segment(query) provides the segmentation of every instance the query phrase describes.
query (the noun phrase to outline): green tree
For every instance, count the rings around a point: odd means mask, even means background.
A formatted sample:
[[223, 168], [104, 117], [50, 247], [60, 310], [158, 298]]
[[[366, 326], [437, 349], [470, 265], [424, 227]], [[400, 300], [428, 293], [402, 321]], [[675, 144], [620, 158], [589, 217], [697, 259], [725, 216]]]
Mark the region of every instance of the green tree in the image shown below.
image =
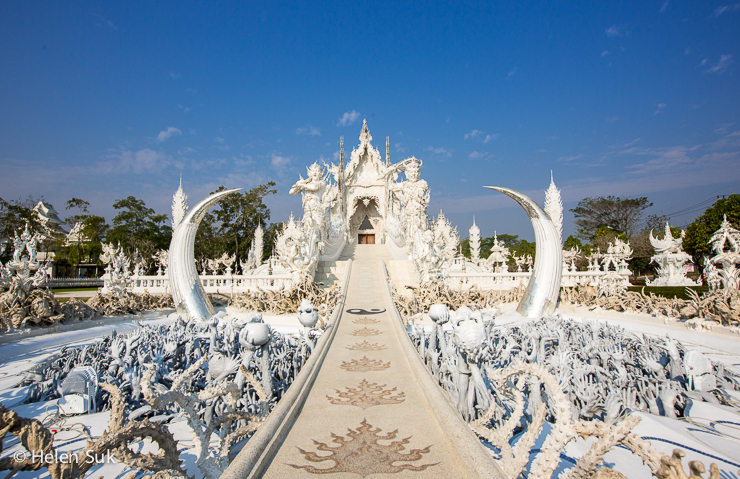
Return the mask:
[[578, 236], [583, 239], [592, 240], [600, 228], [604, 227], [618, 234], [625, 234], [628, 238], [636, 233], [644, 215], [645, 210], [653, 205], [646, 197], [632, 198], [634, 199], [608, 196], [606, 197], [591, 197], [582, 199], [575, 208], [570, 210], [574, 215]]
[[582, 250], [583, 246], [582, 242], [575, 236], [571, 234], [568, 237], [565, 241], [563, 245], [563, 249], [566, 250], [570, 250], [577, 247], [580, 250]]
[[172, 231], [170, 226], [166, 225], [167, 214], [157, 214], [153, 209], [146, 207], [145, 202], [132, 196], [126, 198], [117, 201], [112, 205], [116, 209], [121, 211], [113, 218], [112, 225], [106, 236], [107, 241], [120, 244], [130, 251], [139, 250], [142, 255], [151, 254], [160, 249], [168, 249], [171, 238]]
[[490, 255], [490, 251], [493, 246], [495, 240], [497, 239], [499, 243], [503, 244], [504, 247], [511, 248], [519, 243], [518, 235], [503, 234], [499, 235], [495, 235], [491, 237], [483, 238], [481, 240], [481, 247], [480, 258], [486, 258]]
[[[227, 250], [231, 254], [235, 253], [239, 256], [245, 255], [254, 236], [254, 232], [259, 224], [264, 228], [270, 217], [270, 211], [263, 201], [265, 196], [277, 193], [277, 189], [272, 189], [275, 184], [274, 180], [262, 185], [260, 185], [248, 191], [232, 193], [218, 202], [218, 207], [214, 209], [213, 214], [219, 224], [219, 232], [229, 243], [233, 243], [233, 248], [230, 244]], [[223, 191], [227, 187], [219, 186], [216, 192]]]
[[536, 256], [536, 242], [531, 242], [523, 239], [518, 241], [513, 245], [509, 247], [510, 256], [508, 263], [510, 271], [516, 271], [516, 263], [513, 256], [525, 257], [531, 255], [532, 259], [534, 260]]
[[736, 194], [732, 194], [726, 198], [722, 198], [718, 200], [701, 215], [694, 220], [687, 228], [686, 235], [683, 241], [683, 247], [686, 252], [692, 255], [696, 263], [703, 264], [703, 256], [710, 257], [714, 255], [711, 251], [711, 245], [707, 243], [711, 237], [719, 228], [726, 214], [728, 221], [736, 228], [740, 227], [740, 195]]
[[78, 210], [78, 214], [70, 217], [65, 220], [68, 226], [72, 227], [78, 222], [83, 220], [89, 216], [87, 214], [90, 203], [82, 199], [77, 198], [73, 198], [67, 201], [66, 204], [65, 210], [76, 209]]
[[470, 241], [468, 237], [461, 239], [459, 243], [459, 248], [461, 252], [462, 255], [467, 258], [471, 258]]
[[84, 220], [81, 232], [88, 240], [94, 243], [101, 243], [105, 241], [105, 237], [109, 227], [106, 223], [104, 217], [95, 215], [90, 215]]

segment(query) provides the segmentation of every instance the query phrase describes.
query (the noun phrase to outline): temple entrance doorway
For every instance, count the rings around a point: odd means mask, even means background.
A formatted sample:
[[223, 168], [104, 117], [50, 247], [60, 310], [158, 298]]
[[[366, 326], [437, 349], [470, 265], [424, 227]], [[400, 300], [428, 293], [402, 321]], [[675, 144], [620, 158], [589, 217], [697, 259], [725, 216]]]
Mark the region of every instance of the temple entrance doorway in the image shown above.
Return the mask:
[[349, 226], [349, 242], [356, 244], [379, 244], [383, 243], [383, 220], [378, 210], [377, 199], [373, 197], [359, 197], [354, 200], [353, 205], [353, 212]]

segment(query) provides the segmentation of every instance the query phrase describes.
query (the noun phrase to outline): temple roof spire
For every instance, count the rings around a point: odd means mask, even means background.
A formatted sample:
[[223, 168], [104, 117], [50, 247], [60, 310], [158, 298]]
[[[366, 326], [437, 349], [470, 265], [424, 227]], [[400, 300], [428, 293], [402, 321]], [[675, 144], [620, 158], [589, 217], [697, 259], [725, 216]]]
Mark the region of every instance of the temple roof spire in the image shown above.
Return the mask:
[[369, 148], [372, 137], [369, 132], [367, 124], [366, 119], [363, 119], [363, 125], [361, 133], [359, 139], [363, 148]]

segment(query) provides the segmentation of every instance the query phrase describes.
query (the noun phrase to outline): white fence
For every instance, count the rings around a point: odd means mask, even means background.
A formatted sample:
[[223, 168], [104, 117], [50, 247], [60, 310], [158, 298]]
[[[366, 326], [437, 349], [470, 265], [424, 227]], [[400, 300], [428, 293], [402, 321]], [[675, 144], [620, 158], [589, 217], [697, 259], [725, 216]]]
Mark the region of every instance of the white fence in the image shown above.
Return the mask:
[[[289, 274], [275, 274], [271, 275], [200, 275], [199, 277], [206, 292], [232, 295], [236, 293], [260, 290], [271, 290], [290, 289], [292, 285], [292, 280]], [[163, 294], [169, 294], [169, 279], [166, 274], [159, 276], [130, 276], [133, 281], [132, 292], [136, 293]], [[107, 283], [108, 277], [107, 274], [103, 276]], [[103, 287], [103, 293], [107, 292], [107, 287]]]
[[[260, 290], [271, 290], [290, 289], [293, 283], [290, 274], [284, 273], [269, 275], [200, 275], [199, 277], [206, 292], [232, 295], [236, 293]], [[448, 273], [445, 278], [448, 285], [456, 289], [465, 289], [475, 285], [482, 290], [507, 290], [515, 288], [520, 285], [527, 286], [532, 272], [509, 272], [487, 273], [453, 271]], [[630, 271], [625, 268], [617, 271], [576, 271], [564, 270], [561, 285], [565, 287], [573, 287], [577, 285], [585, 285], [598, 286], [604, 276], [609, 274], [618, 276], [622, 284], [629, 285]], [[133, 283], [132, 291], [136, 293], [163, 294], [169, 294], [169, 278], [165, 275], [141, 276], [131, 276]], [[106, 282], [102, 292], [107, 292], [108, 273], [102, 277]]]
[[[474, 285], [483, 290], [507, 290], [515, 288], [520, 285], [527, 286], [532, 272], [504, 272], [496, 273], [458, 272], [449, 272], [445, 278], [448, 285], [453, 288], [460, 289], [467, 289]], [[630, 271], [625, 269], [607, 272], [602, 270], [594, 271], [563, 271], [561, 287], [573, 287], [579, 285], [585, 285], [598, 286], [603, 277], [609, 273], [618, 275], [622, 284], [629, 285]]]

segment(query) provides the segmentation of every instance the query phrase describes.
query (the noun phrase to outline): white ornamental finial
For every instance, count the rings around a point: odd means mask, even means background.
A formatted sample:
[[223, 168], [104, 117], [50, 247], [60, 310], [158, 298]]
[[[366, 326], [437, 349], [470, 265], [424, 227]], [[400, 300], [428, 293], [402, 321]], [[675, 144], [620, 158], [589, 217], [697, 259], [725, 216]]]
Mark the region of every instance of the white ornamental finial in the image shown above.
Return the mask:
[[172, 207], [172, 223], [173, 231], [179, 225], [185, 216], [188, 210], [187, 201], [187, 196], [182, 187], [182, 175], [180, 175], [180, 182], [179, 187], [173, 196]]
[[367, 148], [372, 140], [372, 136], [370, 135], [366, 120], [367, 119], [363, 119], [363, 125], [361, 133], [359, 138], [362, 146], [366, 148]]
[[553, 179], [553, 175], [551, 170], [551, 182], [549, 187], [545, 193], [545, 199], [544, 210], [550, 217], [554, 225], [562, 245], [563, 206], [561, 199], [560, 190], [556, 187]]
[[478, 264], [480, 257], [480, 230], [477, 226], [475, 222], [475, 218], [473, 218], [473, 224], [469, 230], [469, 238], [471, 254], [471, 259], [473, 263]]
[[254, 238], [255, 263], [255, 267], [259, 267], [262, 263], [263, 251], [264, 247], [263, 242], [263, 229], [259, 223], [255, 231]]

